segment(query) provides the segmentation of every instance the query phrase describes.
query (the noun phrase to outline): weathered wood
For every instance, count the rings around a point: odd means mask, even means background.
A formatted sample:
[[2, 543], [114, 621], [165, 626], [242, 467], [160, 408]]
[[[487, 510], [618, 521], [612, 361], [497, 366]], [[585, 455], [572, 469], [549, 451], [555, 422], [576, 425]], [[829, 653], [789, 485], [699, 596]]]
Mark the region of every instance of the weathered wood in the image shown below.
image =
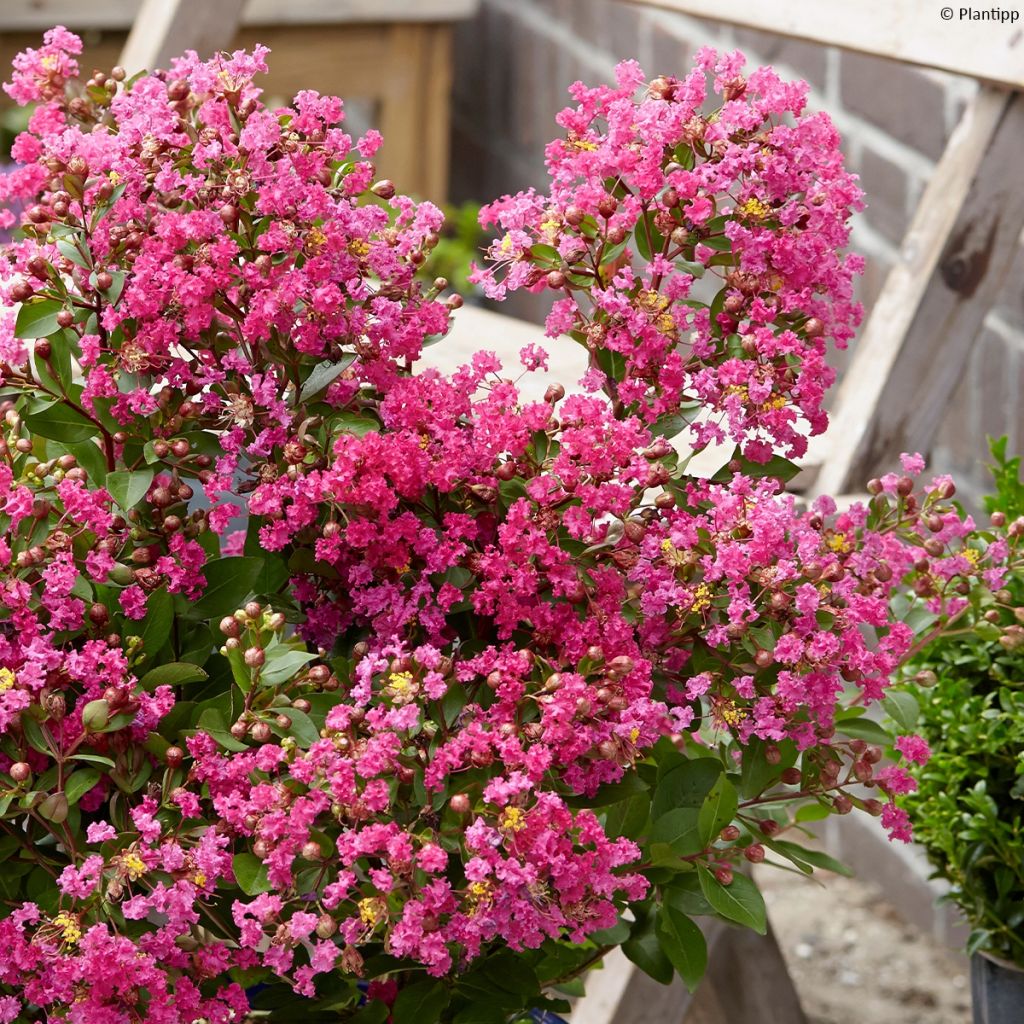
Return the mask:
[[929, 184], [903, 244], [899, 263], [893, 268], [876, 303], [840, 388], [829, 434], [834, 440], [826, 441], [813, 493], [842, 493], [862, 487], [869, 475], [894, 466], [900, 451], [928, 451], [962, 373], [972, 345], [1006, 277], [1024, 222], [1024, 191], [1020, 187], [1020, 169], [1024, 164], [1024, 98], [985, 88], [972, 102]]
[[[249, 0], [244, 12], [243, 25], [332, 24], [366, 22], [452, 21], [472, 17], [478, 9], [480, 0], [289, 0], [288, 4], [277, 0]], [[3, 0], [0, 4], [0, 22], [5, 31], [41, 31], [55, 24], [62, 24], [73, 29], [128, 29], [142, 5], [140, 0]], [[225, 4], [225, 0], [208, 0], [207, 5], [213, 12]], [[170, 5], [173, 0], [162, 0]]]
[[607, 957], [603, 971], [590, 977], [587, 996], [575, 1003], [570, 1019], [573, 1024], [737, 1024], [742, 1021], [757, 1021], [761, 1024], [807, 1024], [778, 943], [771, 928], [765, 936], [713, 920], [701, 922], [708, 945], [708, 971], [694, 994], [688, 993], [678, 977], [669, 986], [662, 985], [635, 968], [619, 951]]
[[983, 81], [1019, 88], [1024, 87], [1024, 41], [1019, 20], [1015, 25], [959, 19], [960, 5], [951, 5], [955, 20], [942, 20], [939, 5], [923, 4], [916, 0], [784, 0], [625, 0], [690, 15], [744, 26], [974, 77]]
[[191, 48], [205, 57], [230, 45], [235, 36], [246, 0], [217, 0], [216, 4], [208, 0], [144, 0], [138, 11], [119, 61], [130, 73], [166, 66], [167, 61]]

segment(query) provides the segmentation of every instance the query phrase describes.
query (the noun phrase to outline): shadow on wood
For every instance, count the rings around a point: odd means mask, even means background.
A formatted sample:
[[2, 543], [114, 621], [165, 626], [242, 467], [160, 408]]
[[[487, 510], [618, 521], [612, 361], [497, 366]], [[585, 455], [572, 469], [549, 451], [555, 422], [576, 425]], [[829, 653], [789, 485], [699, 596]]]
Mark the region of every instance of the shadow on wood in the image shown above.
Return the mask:
[[[703, 928], [708, 944], [708, 971], [692, 997], [678, 978], [665, 987], [639, 971], [634, 971], [609, 1019], [609, 1024], [740, 1024], [745, 1021], [755, 1021], [759, 1024], [806, 1024], [806, 1019], [773, 931], [762, 937], [749, 930], [712, 922]], [[573, 1024], [598, 1024], [573, 1014]]]

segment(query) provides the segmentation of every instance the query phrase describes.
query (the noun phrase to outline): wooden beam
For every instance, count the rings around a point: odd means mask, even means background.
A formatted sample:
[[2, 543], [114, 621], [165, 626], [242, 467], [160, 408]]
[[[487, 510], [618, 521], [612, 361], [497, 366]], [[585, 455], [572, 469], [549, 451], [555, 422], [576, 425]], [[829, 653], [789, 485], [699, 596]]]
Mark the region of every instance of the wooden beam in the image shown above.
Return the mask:
[[[479, 8], [480, 0], [290, 0], [286, 3], [276, 0], [248, 0], [243, 21], [244, 25], [325, 24], [408, 21], [452, 21], [473, 17]], [[0, 5], [0, 28], [5, 31], [42, 31], [57, 23], [73, 29], [127, 30], [141, 7], [141, 0], [1, 0]], [[207, 6], [213, 11], [222, 5], [223, 0], [208, 0]]]
[[120, 63], [131, 74], [144, 70], [165, 67], [168, 61], [189, 49], [195, 49], [203, 58], [229, 46], [235, 36], [246, 0], [160, 0], [144, 0], [136, 16], [121, 56]]
[[587, 995], [575, 1003], [569, 1019], [572, 1024], [726, 1024], [755, 1020], [762, 1024], [806, 1024], [806, 1019], [773, 931], [769, 928], [766, 936], [713, 919], [700, 920], [708, 946], [708, 970], [694, 994], [689, 994], [677, 976], [670, 985], [662, 985], [634, 967], [618, 949], [608, 956], [603, 969], [587, 978]]
[[[1024, 16], [1019, 12], [1016, 24], [960, 19], [961, 6], [951, 4], [952, 20], [942, 19], [939, 5], [912, 0], [720, 0], [624, 0], [710, 20], [730, 23], [978, 78], [983, 81], [1018, 88], [1024, 88]], [[973, 5], [975, 10], [989, 5]], [[1007, 5], [1008, 16], [1013, 5]]]
[[1020, 186], [1020, 169], [1024, 164], [1024, 96], [983, 88], [968, 107], [928, 185], [903, 244], [899, 262], [892, 269], [879, 296], [838, 391], [831, 425], [822, 446], [813, 447], [809, 461], [822, 463], [812, 493], [840, 494], [861, 489], [870, 475], [894, 468], [900, 451], [928, 451], [964, 369], [972, 345], [1005, 280], [1024, 224], [1024, 190]]

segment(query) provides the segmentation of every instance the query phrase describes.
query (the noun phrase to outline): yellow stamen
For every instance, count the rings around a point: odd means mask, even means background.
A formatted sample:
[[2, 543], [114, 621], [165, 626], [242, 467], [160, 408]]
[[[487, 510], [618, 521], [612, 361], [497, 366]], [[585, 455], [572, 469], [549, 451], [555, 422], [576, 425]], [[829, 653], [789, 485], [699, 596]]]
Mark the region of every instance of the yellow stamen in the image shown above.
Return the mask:
[[771, 213], [771, 207], [756, 197], [751, 197], [744, 202], [740, 208], [741, 213], [750, 218], [760, 220], [765, 218]]
[[518, 832], [523, 830], [526, 826], [525, 814], [519, 807], [510, 806], [505, 808], [500, 817], [499, 822], [500, 827], [511, 832]]
[[12, 688], [16, 681], [16, 676], [10, 668], [4, 667], [0, 669], [0, 692], [4, 692]]
[[59, 929], [62, 942], [68, 945], [76, 945], [82, 937], [82, 931], [77, 917], [67, 912], [60, 912], [53, 920], [53, 925]]

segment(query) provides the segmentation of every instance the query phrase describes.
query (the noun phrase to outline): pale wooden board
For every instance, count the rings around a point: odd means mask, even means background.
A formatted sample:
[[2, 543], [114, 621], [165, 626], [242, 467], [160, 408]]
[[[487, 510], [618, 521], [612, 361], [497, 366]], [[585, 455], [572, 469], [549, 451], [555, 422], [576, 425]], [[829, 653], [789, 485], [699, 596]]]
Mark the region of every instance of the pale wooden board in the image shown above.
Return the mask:
[[219, 0], [215, 5], [206, 0], [144, 0], [136, 16], [119, 61], [130, 74], [156, 67], [164, 67], [173, 58], [192, 48], [204, 56], [222, 49], [230, 44], [235, 35], [245, 0]]
[[931, 179], [902, 246], [900, 256], [881, 291], [838, 392], [830, 429], [817, 453], [822, 466], [813, 487], [814, 493], [838, 493], [862, 488], [868, 476], [896, 467], [900, 451], [928, 451], [982, 324], [1003, 283], [1024, 223], [1024, 191], [1020, 185], [1024, 154], [1024, 100], [1019, 93], [1007, 95], [984, 87], [969, 107]]
[[[485, 350], [494, 352], [502, 362], [504, 376], [518, 381], [522, 395], [529, 401], [540, 400], [549, 384], [561, 383], [568, 393], [580, 393], [578, 382], [586, 371], [587, 363], [585, 349], [568, 337], [552, 339], [545, 336], [543, 326], [473, 306], [467, 306], [454, 313], [452, 329], [443, 340], [424, 351], [422, 364], [450, 373], [470, 361], [474, 352]], [[732, 452], [732, 445], [709, 447], [690, 460], [686, 470], [697, 476], [710, 477], [727, 462]], [[527, 344], [537, 344], [549, 353], [548, 371], [523, 374], [518, 352]], [[684, 434], [673, 439], [673, 444], [684, 458], [692, 453]]]
[[[243, 22], [248, 25], [311, 24], [330, 24], [358, 22], [450, 21], [473, 17], [481, 0], [287, 0], [249, 0]], [[128, 29], [141, 5], [141, 0], [0, 0], [0, 31], [42, 30], [59, 23], [73, 29]], [[207, 6], [215, 10], [224, 0], [208, 0]]]
[[[959, 20], [960, 2], [950, 4], [955, 20], [943, 21], [939, 12], [943, 5], [933, 0], [923, 3], [918, 0], [620, 0], [748, 27], [952, 72], [1018, 88], [1024, 87], [1024, 10], [1016, 24]], [[990, 9], [990, 4], [973, 4], [975, 8]], [[1002, 5], [1007, 10], [1016, 9], [1010, 4]]]

